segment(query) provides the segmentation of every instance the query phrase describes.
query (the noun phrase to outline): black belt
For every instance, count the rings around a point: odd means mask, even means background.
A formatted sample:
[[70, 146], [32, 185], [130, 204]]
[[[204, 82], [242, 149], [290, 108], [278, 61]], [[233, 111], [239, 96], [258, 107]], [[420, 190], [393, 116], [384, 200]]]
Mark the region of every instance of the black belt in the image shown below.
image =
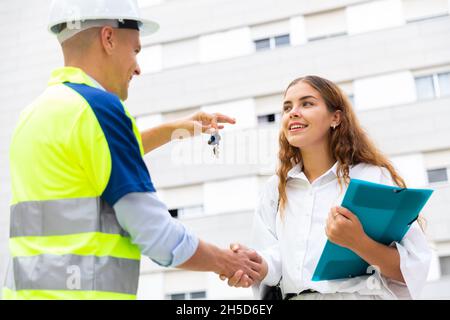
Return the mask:
[[299, 293], [287, 293], [284, 298], [284, 300], [288, 300], [296, 296], [304, 294], [318, 293], [317, 291], [310, 289], [306, 289], [308, 290], [304, 290]]

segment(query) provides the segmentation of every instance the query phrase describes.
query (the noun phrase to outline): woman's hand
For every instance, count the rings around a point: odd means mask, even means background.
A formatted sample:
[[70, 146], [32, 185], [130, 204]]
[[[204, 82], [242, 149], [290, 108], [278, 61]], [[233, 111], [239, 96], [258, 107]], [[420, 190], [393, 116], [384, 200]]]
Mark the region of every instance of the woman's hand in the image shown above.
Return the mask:
[[331, 242], [354, 251], [356, 251], [362, 243], [364, 243], [367, 236], [357, 216], [355, 215], [347, 209], [342, 207], [333, 207], [330, 211], [327, 221], [325, 230], [328, 238]]
[[[241, 288], [247, 288], [254, 284], [263, 280], [267, 274], [268, 270], [267, 264], [263, 258], [253, 250], [246, 247], [240, 244], [231, 244], [230, 249], [235, 252], [245, 252], [249, 257], [252, 261], [257, 263], [260, 265], [259, 276], [258, 278], [251, 278], [241, 270], [236, 271], [232, 277], [228, 279], [228, 285], [232, 287]], [[220, 280], [225, 280], [228, 278], [224, 275], [220, 275]]]
[[212, 113], [212, 114], [200, 111], [188, 117], [183, 119], [177, 120], [176, 129], [185, 129], [189, 131], [192, 136], [197, 135], [201, 133], [209, 133], [225, 128], [222, 124], [226, 123], [230, 124], [234, 124], [236, 123], [235, 119], [219, 113]]

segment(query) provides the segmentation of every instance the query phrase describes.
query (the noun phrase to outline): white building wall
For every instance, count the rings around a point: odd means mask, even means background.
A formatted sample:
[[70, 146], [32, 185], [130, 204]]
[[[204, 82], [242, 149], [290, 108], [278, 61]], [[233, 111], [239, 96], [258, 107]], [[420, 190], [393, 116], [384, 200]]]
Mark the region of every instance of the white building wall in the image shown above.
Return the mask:
[[347, 7], [347, 17], [349, 34], [355, 34], [378, 30], [392, 27], [396, 27], [404, 24], [404, 20], [401, 0], [381, 0], [379, 1], [373, 1], [365, 3]]
[[143, 47], [138, 57], [138, 62], [141, 69], [142, 74], [153, 73], [161, 71], [163, 67], [162, 54], [162, 45], [152, 45], [154, 46]]
[[161, 300], [165, 298], [164, 273], [153, 273], [149, 274], [144, 274], [140, 276], [139, 282], [138, 293], [137, 295], [139, 300]]
[[426, 174], [424, 159], [423, 154], [419, 153], [411, 154], [391, 157], [390, 159], [393, 163], [396, 169], [405, 181], [407, 187], [412, 188], [422, 188], [427, 186], [428, 182]]
[[250, 40], [251, 36], [250, 30], [247, 26], [246, 28], [240, 28], [212, 34], [200, 36], [199, 42], [200, 52], [200, 62], [204, 63], [227, 59], [249, 54], [253, 52], [253, 47]]
[[[243, 178], [226, 180], [215, 182], [211, 182], [205, 183], [204, 192], [204, 202], [206, 214], [217, 214], [244, 211], [252, 211], [255, 205], [257, 197], [257, 177], [251, 177], [249, 178]], [[226, 196], [226, 200], [224, 199], [224, 195]]]
[[207, 105], [203, 106], [202, 110], [209, 113], [218, 113], [234, 115], [232, 116], [237, 119], [236, 124], [232, 126], [228, 126], [223, 130], [235, 130], [249, 128], [254, 127], [256, 123], [255, 114], [255, 106], [254, 99], [242, 99], [244, 100], [239, 100], [223, 103]]
[[306, 33], [304, 16], [300, 15], [301, 16], [297, 16], [290, 18], [290, 35], [291, 45], [294, 46], [305, 44], [307, 41]]
[[357, 110], [362, 110], [396, 105], [409, 103], [416, 100], [416, 93], [413, 75], [409, 71], [405, 71], [358, 79], [353, 82], [355, 101]]

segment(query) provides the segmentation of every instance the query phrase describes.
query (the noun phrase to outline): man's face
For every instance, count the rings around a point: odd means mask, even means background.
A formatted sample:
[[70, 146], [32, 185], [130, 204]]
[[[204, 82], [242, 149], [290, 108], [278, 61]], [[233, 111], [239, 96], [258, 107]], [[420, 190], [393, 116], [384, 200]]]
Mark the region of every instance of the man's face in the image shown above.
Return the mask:
[[139, 31], [130, 29], [115, 29], [117, 36], [117, 47], [113, 59], [113, 68], [115, 69], [114, 76], [115, 81], [114, 82], [115, 90], [121, 100], [125, 101], [128, 96], [128, 92], [129, 84], [134, 75], [138, 75], [141, 73], [140, 68], [137, 62], [137, 55], [141, 49], [141, 45], [139, 35]]

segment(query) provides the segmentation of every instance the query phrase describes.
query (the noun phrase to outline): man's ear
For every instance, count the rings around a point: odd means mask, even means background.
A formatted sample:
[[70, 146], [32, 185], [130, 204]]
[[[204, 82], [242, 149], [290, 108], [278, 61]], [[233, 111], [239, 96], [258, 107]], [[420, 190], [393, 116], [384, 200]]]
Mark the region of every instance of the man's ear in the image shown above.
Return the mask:
[[101, 41], [103, 48], [108, 55], [111, 55], [116, 47], [117, 37], [115, 33], [113, 28], [109, 26], [105, 26], [101, 28], [100, 35]]

